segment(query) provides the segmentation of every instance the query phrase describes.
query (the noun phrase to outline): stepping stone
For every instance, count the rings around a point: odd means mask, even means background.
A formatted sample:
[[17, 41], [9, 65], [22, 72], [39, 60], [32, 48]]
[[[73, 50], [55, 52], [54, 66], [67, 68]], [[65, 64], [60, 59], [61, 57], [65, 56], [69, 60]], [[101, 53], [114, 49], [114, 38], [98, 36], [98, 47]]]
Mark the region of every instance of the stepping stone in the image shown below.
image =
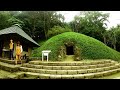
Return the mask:
[[87, 69], [87, 73], [94, 73], [98, 71], [95, 69]]
[[86, 79], [90, 79], [94, 77], [94, 74], [90, 74], [92, 73], [88, 74], [85, 74], [84, 77]]
[[79, 69], [89, 69], [89, 66], [80, 66]]
[[96, 68], [96, 71], [99, 72], [105, 71], [104, 70], [104, 68]]
[[60, 66], [52, 66], [52, 69], [55, 70], [61, 70], [63, 68]]
[[74, 78], [73, 75], [61, 75], [61, 79], [73, 79]]
[[41, 79], [50, 79], [50, 75], [48, 74], [40, 74], [39, 77]]
[[103, 73], [99, 72], [101, 73], [95, 73], [94, 76], [97, 77], [103, 77]]
[[72, 66], [61, 66], [61, 69], [64, 70], [71, 70], [72, 68]]
[[104, 67], [104, 71], [111, 70], [111, 67]]
[[77, 64], [75, 63], [66, 63], [66, 66], [75, 66]]
[[86, 74], [87, 72], [87, 70], [77, 70], [77, 74]]
[[[45, 73], [48, 74], [57, 74], [57, 71], [55, 70], [45, 70]], [[41, 74], [42, 74], [42, 73], [41, 72]]]
[[97, 68], [97, 65], [89, 65], [89, 68]]
[[50, 75], [50, 79], [61, 79], [61, 75]]
[[73, 75], [73, 78], [76, 79], [84, 79], [84, 75], [80, 74], [82, 75], [77, 74], [79, 75]]
[[66, 70], [58, 70], [57, 69], [56, 74], [63, 75], [67, 75], [68, 71]]
[[73, 70], [77, 70], [81, 67], [75, 66], [71, 66], [71, 69]]
[[77, 70], [66, 70], [68, 71], [68, 75], [73, 75], [78, 73]]
[[100, 67], [104, 67], [106, 65], [102, 64], [98, 64], [97, 67], [99, 68]]
[[77, 66], [81, 66], [85, 64], [81, 62], [82, 63], [78, 63], [74, 64]]
[[52, 70], [52, 66], [43, 66], [43, 70], [44, 69]]

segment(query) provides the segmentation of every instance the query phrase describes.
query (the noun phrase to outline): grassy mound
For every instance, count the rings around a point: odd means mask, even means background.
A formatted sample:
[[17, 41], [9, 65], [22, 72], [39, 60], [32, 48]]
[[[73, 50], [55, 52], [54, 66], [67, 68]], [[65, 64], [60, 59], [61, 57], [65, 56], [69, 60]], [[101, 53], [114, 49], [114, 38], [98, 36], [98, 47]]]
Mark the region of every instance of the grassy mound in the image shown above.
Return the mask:
[[74, 42], [76, 46], [80, 48], [81, 55], [82, 59], [108, 59], [119, 60], [120, 58], [120, 53], [115, 50], [114, 50], [107, 46], [103, 43], [91, 37], [81, 34], [73, 32], [65, 32], [67, 33], [60, 34], [51, 38], [45, 42], [42, 46], [34, 50], [32, 56], [35, 57], [40, 57], [42, 56], [41, 51], [44, 50], [51, 50], [52, 52], [50, 54], [49, 59], [52, 60], [56, 60], [58, 59], [59, 49], [60, 51], [60, 46], [64, 46], [66, 42], [70, 42], [70, 41]]

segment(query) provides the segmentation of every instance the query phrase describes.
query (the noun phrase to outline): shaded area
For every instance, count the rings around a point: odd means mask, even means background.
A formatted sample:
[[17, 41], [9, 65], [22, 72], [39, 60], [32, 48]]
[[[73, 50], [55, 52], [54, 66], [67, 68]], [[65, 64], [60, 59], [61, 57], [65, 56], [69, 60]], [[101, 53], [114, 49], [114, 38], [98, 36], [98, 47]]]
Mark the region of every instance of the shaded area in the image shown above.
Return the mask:
[[74, 55], [73, 46], [66, 46], [66, 54], [69, 55]]

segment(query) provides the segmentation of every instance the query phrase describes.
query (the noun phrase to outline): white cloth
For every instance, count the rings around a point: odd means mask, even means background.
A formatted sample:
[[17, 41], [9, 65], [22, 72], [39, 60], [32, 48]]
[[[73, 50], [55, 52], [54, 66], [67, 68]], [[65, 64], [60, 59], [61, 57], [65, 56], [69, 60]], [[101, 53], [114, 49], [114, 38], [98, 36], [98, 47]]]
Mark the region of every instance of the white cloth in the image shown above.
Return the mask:
[[22, 45], [20, 45], [20, 46], [21, 50], [21, 54], [23, 51]]

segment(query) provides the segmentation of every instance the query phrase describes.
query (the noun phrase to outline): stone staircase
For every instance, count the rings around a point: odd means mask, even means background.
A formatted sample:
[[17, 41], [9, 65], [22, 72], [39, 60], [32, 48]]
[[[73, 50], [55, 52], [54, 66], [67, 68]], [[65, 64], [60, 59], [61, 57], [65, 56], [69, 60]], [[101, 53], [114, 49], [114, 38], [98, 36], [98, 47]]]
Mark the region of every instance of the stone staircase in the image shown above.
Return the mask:
[[[0, 58], [0, 62], [2, 62], [10, 64], [15, 64], [15, 60], [12, 60]], [[23, 63], [27, 62], [25, 61], [27, 60], [22, 60], [22, 64]], [[19, 61], [18, 62], [19, 65], [21, 62]]]
[[[20, 63], [22, 62], [18, 62], [18, 65], [15, 65], [15, 60], [11, 60], [0, 58], [0, 69], [3, 70], [11, 72], [15, 72], [19, 71], [19, 67], [22, 65]], [[24, 63], [27, 61], [23, 60], [21, 61]]]
[[20, 71], [26, 72], [23, 74], [28, 77], [34, 77], [42, 79], [92, 79], [109, 75], [116, 73], [120, 71], [120, 64], [118, 62], [111, 60], [94, 60], [96, 61], [84, 62], [80, 61], [76, 62], [72, 61], [74, 62], [49, 62], [33, 61], [28, 62], [30, 63], [23, 64], [20, 68], [19, 66]]

